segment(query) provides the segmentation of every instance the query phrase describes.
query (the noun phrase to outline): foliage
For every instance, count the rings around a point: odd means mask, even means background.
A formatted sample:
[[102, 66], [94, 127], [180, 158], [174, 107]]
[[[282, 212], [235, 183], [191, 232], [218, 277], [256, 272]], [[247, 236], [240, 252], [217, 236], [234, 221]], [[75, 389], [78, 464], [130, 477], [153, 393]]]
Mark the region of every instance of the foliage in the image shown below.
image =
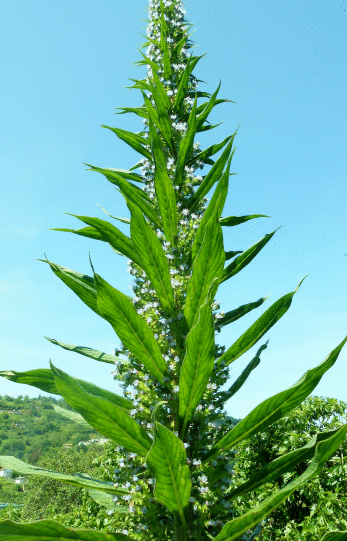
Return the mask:
[[[83, 497], [82, 489], [74, 486], [63, 484], [51, 478], [44, 478], [36, 476], [31, 476], [28, 480], [25, 487], [25, 496], [22, 501], [23, 506], [21, 516], [21, 521], [26, 522], [46, 518], [51, 518], [58, 514], [67, 514], [82, 505]], [[100, 454], [102, 449], [95, 447], [90, 447], [86, 452], [67, 449], [61, 449], [55, 453], [54, 457], [41, 462], [41, 466], [53, 470], [58, 470], [66, 474], [73, 474], [77, 471], [83, 473], [88, 474], [93, 477], [98, 477], [98, 469], [93, 462]]]
[[[272, 512], [263, 526], [259, 541], [273, 541], [277, 540], [296, 541], [319, 541], [323, 535], [332, 530], [346, 529], [347, 491], [347, 467], [344, 460], [347, 455], [347, 441], [343, 445], [326, 463], [319, 477], [310, 480], [299, 488], [279, 507]], [[332, 398], [310, 396], [297, 408], [263, 432], [257, 434], [238, 446], [237, 460], [234, 466], [234, 478], [239, 486], [247, 479], [277, 458], [307, 444], [318, 431], [330, 430], [340, 426], [341, 421], [347, 417], [347, 404]], [[273, 483], [240, 497], [247, 509], [251, 508], [274, 491], [279, 489], [304, 471], [309, 463], [305, 461], [280, 477]]]
[[77, 449], [79, 441], [86, 441], [100, 437], [99, 433], [90, 427], [84, 427], [80, 424], [57, 413], [54, 408], [58, 406], [71, 410], [69, 404], [62, 399], [56, 399], [52, 397], [44, 397], [32, 398], [20, 396], [16, 398], [6, 396], [0, 398], [0, 454], [13, 456], [33, 464], [37, 464], [49, 457], [55, 455], [56, 450], [61, 449], [64, 443], [70, 444]]
[[[232, 227], [266, 215], [221, 217], [227, 196], [234, 141], [237, 130], [222, 142], [202, 151], [195, 137], [199, 133], [213, 128], [207, 119], [215, 106], [228, 100], [217, 98], [220, 87], [212, 94], [197, 91], [198, 81], [192, 73], [201, 56], [193, 56], [182, 4], [179, 0], [151, 0], [145, 53], [137, 64], [148, 66], [146, 80], [134, 80], [133, 88], [141, 89], [144, 104], [137, 108], [122, 108], [121, 113], [134, 113], [144, 120], [144, 129], [136, 133], [104, 126], [141, 155], [142, 160], [129, 170], [102, 168], [87, 164], [90, 170], [102, 174], [125, 198], [131, 218], [114, 218], [128, 224], [129, 236], [106, 220], [75, 215], [86, 226], [77, 230], [61, 230], [110, 244], [115, 253], [129, 258], [129, 270], [135, 280], [133, 298], [114, 288], [95, 271], [91, 260], [92, 277], [44, 259], [51, 269], [91, 310], [110, 324], [121, 341], [121, 349], [113, 355], [81, 346], [68, 345], [49, 338], [53, 344], [92, 358], [98, 362], [117, 363], [116, 379], [123, 382], [123, 397], [72, 377], [50, 362], [50, 367], [26, 372], [2, 371], [1, 375], [19, 383], [30, 384], [46, 392], [62, 396], [77, 414], [74, 419], [89, 425], [112, 441], [117, 464], [107, 493], [106, 485], [89, 479], [84, 475], [60, 475], [63, 482], [93, 486], [89, 493], [96, 502], [106, 507], [123, 529], [113, 534], [117, 539], [194, 541], [252, 539], [261, 533], [264, 520], [305, 484], [321, 473], [328, 460], [334, 456], [345, 440], [347, 423], [318, 434], [309, 444], [279, 456], [237, 487], [238, 492], [250, 493], [283, 477], [284, 483], [250, 509], [245, 509], [244, 502], [233, 495], [232, 477], [238, 446], [287, 416], [311, 394], [323, 376], [335, 363], [347, 337], [316, 367], [309, 370], [291, 387], [265, 400], [238, 423], [225, 414], [224, 404], [244, 383], [260, 361], [260, 355], [269, 342], [262, 344], [244, 371], [227, 391], [220, 390], [228, 379], [230, 364], [253, 347], [287, 311], [304, 279], [291, 291], [275, 301], [228, 350], [215, 343], [216, 331], [261, 305], [266, 297], [222, 314], [215, 300], [218, 286], [244, 269], [268, 243], [278, 228], [265, 236], [245, 251], [225, 251], [222, 227]], [[0, 526], [0, 541], [13, 528], [18, 540], [31, 535], [34, 527], [43, 541], [53, 536], [84, 537], [80, 532], [67, 534], [56, 521], [17, 526], [4, 521]], [[16, 469], [37, 474], [39, 470], [2, 455], [0, 465], [16, 464]], [[304, 461], [310, 464], [287, 484], [284, 476]], [[345, 534], [330, 533], [323, 541], [338, 541]], [[196, 175], [196, 171], [206, 165], [212, 166], [205, 176]], [[206, 195], [213, 189], [213, 195], [208, 205]], [[98, 531], [84, 535], [97, 538]], [[221, 150], [220, 157], [212, 159]]]

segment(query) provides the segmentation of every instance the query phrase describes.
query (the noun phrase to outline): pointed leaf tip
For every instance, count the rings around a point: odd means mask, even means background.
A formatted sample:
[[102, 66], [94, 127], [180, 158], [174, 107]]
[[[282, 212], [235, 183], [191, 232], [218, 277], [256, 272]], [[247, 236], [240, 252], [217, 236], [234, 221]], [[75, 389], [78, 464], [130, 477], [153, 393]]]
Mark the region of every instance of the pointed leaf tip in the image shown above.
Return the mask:
[[296, 293], [299, 289], [301, 285], [304, 280], [310, 273], [308, 273], [308, 275], [307, 273], [299, 283], [295, 290]]

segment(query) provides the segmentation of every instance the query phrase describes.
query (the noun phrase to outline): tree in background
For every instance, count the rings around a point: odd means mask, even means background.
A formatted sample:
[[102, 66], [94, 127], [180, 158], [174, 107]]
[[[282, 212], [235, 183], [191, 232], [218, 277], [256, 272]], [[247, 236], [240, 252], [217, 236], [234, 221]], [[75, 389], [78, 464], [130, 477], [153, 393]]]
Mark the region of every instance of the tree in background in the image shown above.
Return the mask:
[[[264, 520], [302, 485], [319, 474], [328, 460], [341, 447], [347, 432], [347, 424], [316, 435], [307, 446], [283, 455], [265, 466], [244, 483], [244, 492], [251, 492], [276, 480], [303, 462], [312, 461], [303, 473], [244, 513], [237, 500], [232, 497], [237, 446], [285, 417], [309, 396], [327, 370], [334, 365], [347, 337], [316, 367], [307, 371], [293, 386], [265, 400], [238, 423], [225, 413], [224, 405], [239, 389], [259, 363], [261, 354], [268, 342], [264, 343], [238, 379], [225, 391], [220, 390], [229, 378], [229, 365], [255, 345], [286, 312], [301, 284], [272, 304], [234, 344], [227, 348], [215, 344], [216, 331], [260, 306], [266, 297], [224, 313], [215, 299], [218, 287], [248, 265], [275, 234], [274, 230], [244, 252], [225, 250], [222, 227], [233, 227], [262, 215], [221, 217], [227, 195], [235, 132], [219, 143], [202, 150], [195, 138], [198, 133], [213, 129], [207, 118], [215, 106], [228, 100], [217, 98], [220, 85], [214, 93], [200, 92], [193, 71], [201, 57], [191, 55], [192, 45], [182, 3], [177, 0], [150, 0], [146, 53], [138, 64], [148, 66], [146, 79], [134, 81], [133, 87], [141, 91], [145, 103], [137, 108], [121, 108], [121, 113], [135, 113], [144, 121], [143, 129], [136, 133], [105, 126], [141, 155], [141, 161], [128, 171], [89, 166], [90, 170], [101, 173], [125, 198], [131, 218], [112, 218], [130, 225], [130, 237], [109, 222], [85, 216], [74, 216], [87, 226], [77, 230], [62, 230], [110, 244], [115, 252], [129, 258], [129, 270], [135, 281], [132, 298], [117, 290], [96, 273], [90, 259], [93, 277], [65, 268], [46, 259], [53, 272], [93, 311], [111, 324], [123, 344], [115, 356], [85, 347], [65, 344], [49, 338], [56, 345], [103, 362], [117, 363], [116, 378], [123, 382], [123, 397], [72, 377], [50, 363], [50, 368], [21, 372], [5, 371], [1, 375], [63, 397], [77, 413], [76, 418], [113, 440], [116, 465], [111, 485], [79, 473], [74, 477], [35, 468], [11, 457], [0, 457], [0, 464], [33, 475], [51, 476], [88, 489], [95, 501], [109, 507], [119, 526], [111, 538], [118, 540], [193, 541], [253, 539], [261, 532]], [[12, 532], [18, 540], [38, 531], [42, 538], [84, 536], [76, 531], [72, 534], [56, 522], [19, 525], [6, 521], [0, 524], [0, 537]], [[340, 533], [331, 533], [323, 541], [340, 541]], [[205, 176], [196, 173], [206, 165], [213, 166]], [[213, 189], [213, 195], [208, 205], [206, 195]], [[107, 539], [98, 531], [98, 540]]]
[[[21, 502], [23, 505], [20, 518], [21, 522], [29, 522], [45, 518], [52, 518], [57, 514], [62, 515], [73, 512], [77, 508], [81, 506], [83, 502], [82, 488], [62, 484], [58, 481], [50, 478], [43, 479], [38, 476], [31, 476], [26, 480], [25, 489], [25, 495]], [[40, 462], [40, 467], [46, 468], [50, 470], [57, 470], [67, 474], [74, 474], [77, 470], [82, 473], [98, 477], [97, 467], [92, 462], [99, 457], [102, 449], [96, 446], [92, 447], [89, 446], [86, 452], [67, 449], [63, 448], [55, 452], [54, 457]]]

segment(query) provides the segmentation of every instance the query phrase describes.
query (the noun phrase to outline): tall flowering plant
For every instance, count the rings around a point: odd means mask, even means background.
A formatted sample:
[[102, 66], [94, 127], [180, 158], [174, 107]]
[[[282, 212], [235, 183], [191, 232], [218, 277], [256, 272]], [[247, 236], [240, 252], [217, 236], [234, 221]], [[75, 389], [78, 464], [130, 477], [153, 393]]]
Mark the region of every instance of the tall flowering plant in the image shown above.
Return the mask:
[[[109, 221], [85, 216], [74, 216], [86, 225], [78, 230], [61, 230], [108, 243], [116, 253], [129, 259], [129, 270], [134, 278], [134, 296], [130, 297], [113, 287], [95, 271], [91, 261], [92, 277], [66, 268], [45, 259], [53, 272], [91, 309], [112, 326], [122, 343], [122, 348], [111, 355], [90, 348], [65, 344], [49, 338], [52, 343], [96, 360], [118, 365], [114, 376], [124, 384], [124, 397], [102, 389], [91, 383], [74, 378], [50, 363], [50, 368], [24, 372], [2, 371], [1, 375], [19, 383], [30, 384], [44, 391], [62, 396], [75, 411], [74, 418], [88, 424], [117, 445], [114, 451], [118, 465], [112, 482], [100, 481], [79, 473], [70, 476], [32, 466], [12, 457], [0, 456], [0, 465], [28, 475], [32, 474], [50, 477], [88, 489], [91, 496], [123, 519], [124, 529], [113, 533], [69, 529], [50, 519], [22, 525], [6, 519], [0, 523], [0, 540], [20, 541], [25, 538], [46, 541], [56, 538], [129, 541], [137, 539], [188, 541], [255, 539], [266, 517], [302, 484], [319, 474], [327, 460], [341, 445], [347, 433], [347, 425], [317, 434], [308, 444], [274, 460], [240, 484], [233, 477], [236, 446], [288, 414], [308, 397], [326, 371], [334, 365], [347, 337], [318, 366], [309, 370], [291, 387], [265, 400], [236, 425], [224, 412], [224, 403], [236, 393], [259, 363], [261, 354], [268, 342], [264, 343], [239, 377], [226, 391], [219, 390], [228, 380], [229, 365], [254, 346], [286, 312], [301, 284], [275, 302], [228, 349], [215, 344], [215, 336], [220, 329], [260, 306], [267, 299], [261, 298], [224, 313], [215, 299], [219, 285], [234, 276], [250, 263], [276, 232], [271, 232], [245, 251], [225, 251], [222, 228], [234, 226], [265, 215], [222, 216], [228, 188], [235, 133], [202, 151], [195, 139], [198, 133], [215, 128], [207, 119], [215, 106], [228, 100], [217, 98], [220, 85], [212, 95], [197, 90], [198, 82], [192, 71], [202, 57], [191, 54], [190, 28], [180, 0], [151, 0], [146, 41], [139, 65], [147, 66], [147, 77], [142, 80], [133, 80], [133, 87], [142, 92], [143, 106], [135, 108], [121, 108], [120, 113], [134, 113], [143, 119], [143, 131], [136, 133], [104, 125], [142, 157], [130, 170], [102, 168], [87, 164], [91, 170], [101, 173], [125, 198], [131, 219], [110, 217], [129, 224], [130, 234], [126, 235]], [[238, 498], [276, 479], [308, 459], [312, 461], [304, 473], [240, 516], [237, 512]], [[333, 532], [324, 536], [324, 541], [347, 540], [347, 532]], [[123, 466], [129, 464], [132, 474], [126, 482]], [[205, 176], [196, 173], [206, 165], [212, 166]], [[213, 195], [208, 205], [206, 195], [213, 189]]]

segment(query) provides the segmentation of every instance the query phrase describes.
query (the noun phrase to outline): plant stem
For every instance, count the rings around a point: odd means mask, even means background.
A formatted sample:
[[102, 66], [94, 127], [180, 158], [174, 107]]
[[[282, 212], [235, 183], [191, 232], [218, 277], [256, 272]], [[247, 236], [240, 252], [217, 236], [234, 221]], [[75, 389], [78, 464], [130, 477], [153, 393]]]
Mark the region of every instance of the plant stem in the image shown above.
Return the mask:
[[183, 525], [182, 525], [180, 521], [176, 520], [175, 523], [175, 541], [188, 541], [188, 535], [187, 528]]

